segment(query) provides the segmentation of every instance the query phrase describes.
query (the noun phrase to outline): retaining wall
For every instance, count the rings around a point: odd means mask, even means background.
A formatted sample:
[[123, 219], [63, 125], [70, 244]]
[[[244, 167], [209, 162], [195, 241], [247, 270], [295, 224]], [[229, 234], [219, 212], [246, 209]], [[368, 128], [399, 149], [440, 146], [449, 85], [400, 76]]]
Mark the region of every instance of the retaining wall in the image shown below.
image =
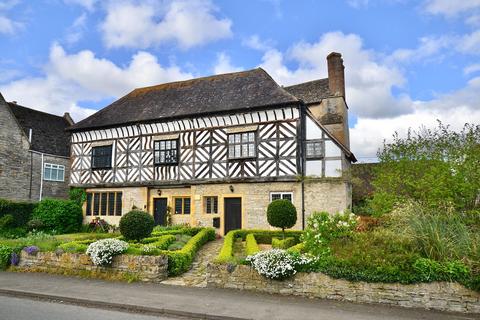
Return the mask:
[[27, 270], [30, 269], [37, 271], [49, 272], [70, 271], [76, 272], [89, 271], [103, 273], [109, 273], [132, 274], [139, 278], [141, 281], [159, 282], [167, 278], [168, 257], [162, 255], [158, 256], [119, 255], [114, 257], [111, 266], [105, 267], [95, 266], [87, 254], [72, 253], [39, 252], [31, 255], [22, 250], [20, 257], [20, 262], [18, 268]]
[[432, 309], [436, 310], [480, 314], [480, 293], [468, 289], [457, 283], [443, 282], [423, 283], [408, 285], [404, 285], [396, 283], [380, 283], [352, 282], [340, 279], [335, 279], [321, 273], [299, 273], [290, 279], [282, 281], [270, 280], [260, 275], [251, 267], [243, 265], [215, 264], [210, 263], [207, 268], [207, 287], [242, 289], [277, 294], [302, 296], [312, 298], [320, 298], [355, 302], [360, 303], [381, 303], [395, 306]]

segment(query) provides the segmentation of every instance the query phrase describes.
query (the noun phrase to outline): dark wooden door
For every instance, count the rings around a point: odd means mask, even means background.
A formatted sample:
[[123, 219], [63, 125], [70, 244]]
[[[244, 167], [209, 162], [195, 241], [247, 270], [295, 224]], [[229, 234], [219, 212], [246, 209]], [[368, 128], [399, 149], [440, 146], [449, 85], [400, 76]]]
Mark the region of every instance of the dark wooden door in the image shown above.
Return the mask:
[[167, 208], [167, 198], [154, 198], [154, 217], [155, 225], [165, 225], [166, 220]]
[[224, 198], [224, 231], [226, 235], [230, 230], [241, 229], [242, 227], [242, 209], [241, 198]]

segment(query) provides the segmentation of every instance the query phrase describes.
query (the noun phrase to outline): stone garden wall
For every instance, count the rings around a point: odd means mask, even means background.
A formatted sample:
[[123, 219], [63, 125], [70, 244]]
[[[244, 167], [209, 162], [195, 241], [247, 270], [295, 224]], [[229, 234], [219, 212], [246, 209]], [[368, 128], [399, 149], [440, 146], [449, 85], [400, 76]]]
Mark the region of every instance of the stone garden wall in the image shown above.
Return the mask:
[[335, 279], [321, 273], [299, 273], [290, 279], [282, 281], [269, 280], [260, 275], [251, 267], [243, 265], [209, 264], [207, 268], [207, 287], [226, 288], [264, 292], [273, 294], [294, 295], [312, 298], [320, 298], [355, 302], [360, 303], [381, 303], [396, 306], [416, 308], [423, 308], [447, 311], [469, 313], [480, 313], [480, 294], [468, 289], [457, 283], [440, 282], [405, 285], [393, 283], [378, 283], [352, 282], [345, 280]]
[[70, 271], [74, 273], [79, 273], [89, 271], [98, 273], [129, 274], [136, 276], [140, 281], [158, 282], [167, 278], [168, 257], [164, 256], [149, 256], [119, 255], [114, 257], [112, 265], [108, 267], [103, 267], [95, 266], [87, 254], [69, 253], [41, 252], [31, 255], [22, 250], [20, 257], [20, 262], [18, 267], [27, 271], [31, 270], [43, 272], [49, 272]]

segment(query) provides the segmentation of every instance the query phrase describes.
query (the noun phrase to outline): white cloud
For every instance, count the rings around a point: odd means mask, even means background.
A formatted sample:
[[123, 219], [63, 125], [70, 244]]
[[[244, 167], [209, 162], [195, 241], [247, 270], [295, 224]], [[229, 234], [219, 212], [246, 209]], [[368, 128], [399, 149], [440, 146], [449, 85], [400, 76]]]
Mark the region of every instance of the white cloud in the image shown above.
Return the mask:
[[463, 13], [470, 12], [480, 8], [480, 0], [463, 0], [459, 1], [445, 0], [427, 0], [424, 5], [425, 11], [432, 14], [436, 14], [443, 15], [447, 17], [453, 17]]
[[[360, 116], [381, 118], [411, 112], [410, 102], [408, 98], [397, 99], [392, 96], [391, 91], [393, 87], [403, 87], [405, 80], [401, 72], [394, 67], [381, 62], [380, 58], [372, 51], [365, 49], [361, 38], [353, 34], [344, 34], [340, 32], [331, 32], [323, 35], [318, 42], [312, 43], [300, 42], [291, 47], [286, 54], [273, 49], [266, 52], [263, 57], [261, 66], [275, 78], [280, 84], [288, 85], [327, 77], [326, 56], [331, 52], [336, 51], [342, 53], [346, 68], [346, 91], [348, 103], [355, 106], [355, 113]], [[299, 64], [296, 69], [291, 70], [285, 65], [286, 60], [290, 60]]]
[[86, 28], [87, 14], [84, 12], [74, 20], [74, 21], [67, 31], [66, 40], [67, 43], [72, 44], [77, 43], [83, 36], [84, 32]]
[[173, 41], [177, 42], [180, 47], [185, 49], [221, 39], [230, 37], [232, 33], [231, 29], [232, 21], [226, 18], [219, 18], [214, 14], [219, 10], [208, 0], [195, 0], [191, 1], [181, 0], [174, 0], [162, 6], [155, 2], [138, 3], [130, 1], [112, 2], [107, 7], [107, 15], [101, 26], [104, 41], [107, 47], [123, 47], [146, 48]]
[[160, 83], [191, 78], [191, 74], [182, 72], [179, 67], [175, 66], [164, 67], [158, 63], [156, 57], [147, 52], [139, 52], [133, 56], [129, 64], [123, 67], [119, 66], [108, 60], [95, 57], [93, 52], [86, 50], [73, 54], [67, 54], [61, 45], [55, 44], [51, 47], [49, 61], [45, 67], [45, 77], [25, 78], [3, 85], [0, 90], [8, 100], [15, 100], [22, 104], [48, 112], [60, 114], [68, 110], [76, 120], [82, 119], [95, 110], [79, 107], [78, 101], [98, 101], [109, 98], [117, 98], [137, 87], [152, 85]]
[[232, 65], [230, 57], [226, 54], [226, 53], [222, 52], [218, 54], [217, 55], [217, 60], [213, 70], [214, 74], [221, 74], [225, 73], [241, 71], [243, 69], [240, 67], [236, 67]]
[[257, 35], [252, 35], [242, 41], [242, 45], [243, 45], [252, 49], [260, 51], [269, 51], [267, 50], [273, 49], [273, 41], [269, 40], [261, 40], [259, 36]]
[[9, 13], [7, 12], [17, 5], [20, 2], [16, 0], [6, 1], [0, 2], [0, 34], [14, 35], [16, 32], [24, 27], [23, 23], [14, 20], [9, 17]]
[[448, 94], [439, 95], [437, 98], [430, 101], [416, 101], [412, 103], [414, 109], [412, 113], [384, 119], [379, 119], [359, 118], [358, 121], [350, 131], [351, 146], [353, 151], [360, 157], [373, 157], [382, 145], [384, 139], [391, 141], [392, 135], [397, 131], [402, 137], [406, 134], [409, 128], [416, 129], [420, 127], [432, 128], [437, 126], [437, 119], [457, 130], [461, 129], [465, 123], [480, 123], [480, 108], [478, 108], [478, 92], [480, 92], [480, 77], [471, 80], [465, 88]]
[[468, 74], [474, 73], [480, 71], [480, 63], [478, 64], [472, 64], [464, 68], [464, 70], [463, 70], [465, 75], [470, 75]]
[[72, 4], [79, 5], [83, 7], [89, 11], [93, 11], [98, 1], [99, 0], [63, 0], [68, 4]]

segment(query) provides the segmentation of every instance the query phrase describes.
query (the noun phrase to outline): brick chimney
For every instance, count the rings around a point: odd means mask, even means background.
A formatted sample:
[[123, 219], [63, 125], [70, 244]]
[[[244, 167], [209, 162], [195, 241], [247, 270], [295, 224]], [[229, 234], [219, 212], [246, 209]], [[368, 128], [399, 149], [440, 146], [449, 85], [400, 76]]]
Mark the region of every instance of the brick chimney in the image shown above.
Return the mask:
[[71, 125], [75, 124], [74, 120], [73, 120], [68, 112], [65, 112], [63, 116], [64, 119]]
[[332, 52], [327, 56], [329, 88], [330, 92], [336, 96], [341, 96], [345, 98], [345, 85], [344, 68], [342, 56], [341, 54], [336, 52]]

